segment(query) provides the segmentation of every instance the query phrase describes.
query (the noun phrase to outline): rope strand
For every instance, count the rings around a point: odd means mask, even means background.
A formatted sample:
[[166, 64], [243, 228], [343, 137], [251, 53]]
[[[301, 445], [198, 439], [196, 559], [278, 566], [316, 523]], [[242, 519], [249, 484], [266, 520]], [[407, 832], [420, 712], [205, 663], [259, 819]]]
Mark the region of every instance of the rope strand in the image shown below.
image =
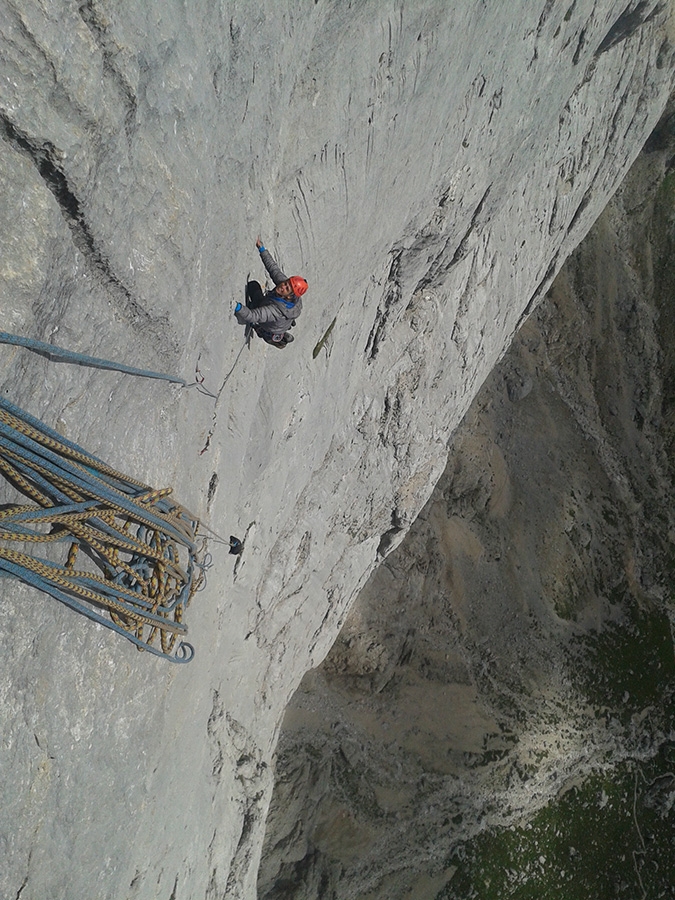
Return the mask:
[[61, 348], [54, 345], [31, 338], [0, 332], [0, 343], [23, 347], [37, 353], [53, 358], [76, 364], [97, 368], [113, 370], [137, 376], [168, 381], [186, 386], [185, 380], [177, 376], [141, 369], [105, 359], [98, 358]]
[[0, 470], [10, 484], [36, 504], [13, 504], [0, 511], [0, 540], [8, 545], [17, 542], [48, 547], [65, 541], [69, 546], [64, 564], [0, 545], [0, 573], [11, 575], [47, 593], [74, 610], [130, 639], [137, 647], [179, 664], [191, 661], [195, 648], [181, 639], [188, 629], [183, 623], [184, 612], [203, 581], [211, 560], [202, 560], [196, 546], [198, 519], [170, 498], [171, 488], [156, 490], [109, 467], [0, 396]]

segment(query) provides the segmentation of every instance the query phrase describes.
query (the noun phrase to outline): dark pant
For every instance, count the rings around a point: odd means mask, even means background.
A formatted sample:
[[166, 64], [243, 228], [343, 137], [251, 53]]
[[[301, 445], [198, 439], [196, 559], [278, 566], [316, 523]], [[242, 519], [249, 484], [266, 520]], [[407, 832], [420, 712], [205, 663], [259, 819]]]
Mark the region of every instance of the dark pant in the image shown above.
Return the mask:
[[265, 294], [260, 284], [256, 281], [249, 281], [246, 286], [246, 305], [250, 308], [254, 309], [264, 304], [266, 299]]
[[[265, 305], [268, 301], [264, 292], [260, 284], [255, 281], [249, 281], [246, 286], [246, 305], [252, 309]], [[253, 328], [259, 336], [268, 342], [277, 343], [284, 343], [284, 335], [272, 333], [268, 331], [261, 325], [254, 325]]]

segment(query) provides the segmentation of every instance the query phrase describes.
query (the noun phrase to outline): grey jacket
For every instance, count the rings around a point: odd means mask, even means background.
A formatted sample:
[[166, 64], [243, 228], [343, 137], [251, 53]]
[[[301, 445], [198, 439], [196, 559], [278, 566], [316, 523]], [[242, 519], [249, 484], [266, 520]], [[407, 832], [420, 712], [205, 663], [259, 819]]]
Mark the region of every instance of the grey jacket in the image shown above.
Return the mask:
[[[255, 308], [243, 306], [234, 314], [239, 322], [260, 327], [271, 334], [283, 334], [291, 327], [302, 311], [302, 303], [300, 298], [296, 298], [292, 301], [280, 298], [273, 289], [265, 294], [265, 303]], [[273, 281], [277, 285], [287, 280], [287, 276], [282, 271], [268, 250], [263, 249], [260, 254], [263, 263]]]

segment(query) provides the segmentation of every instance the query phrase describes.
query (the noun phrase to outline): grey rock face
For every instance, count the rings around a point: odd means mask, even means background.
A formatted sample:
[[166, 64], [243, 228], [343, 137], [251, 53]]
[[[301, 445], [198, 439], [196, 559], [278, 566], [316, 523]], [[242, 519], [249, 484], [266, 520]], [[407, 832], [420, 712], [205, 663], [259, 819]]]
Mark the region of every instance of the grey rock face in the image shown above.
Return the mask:
[[[159, 487], [166, 484], [218, 534], [246, 536], [246, 551], [235, 562], [212, 536], [213, 570], [187, 622], [198, 657], [184, 670], [171, 669], [19, 584], [3, 582], [1, 746], [0, 896], [129, 898], [252, 897], [271, 785], [270, 764], [283, 710], [305, 671], [324, 657], [359, 590], [380, 558], [399, 544], [445, 466], [447, 440], [524, 317], [546, 292], [559, 266], [598, 216], [661, 114], [673, 82], [673, 22], [667, 7], [600, 0], [560, 8], [550, 2], [501, 4], [289, 2], [262, 5], [98, 0], [46, 3], [0, 2], [0, 216], [0, 302], [5, 330], [191, 378], [197, 367], [217, 401], [193, 391], [55, 364], [14, 349], [1, 350], [2, 388], [12, 400], [123, 471]], [[230, 313], [249, 272], [261, 275], [253, 242], [259, 232], [286, 269], [303, 273], [311, 285], [294, 344], [284, 355], [257, 342], [247, 353]]]
[[[630, 894], [642, 890], [657, 896], [672, 883], [672, 814], [652, 793], [673, 789], [670, 762], [675, 722], [675, 660], [673, 656], [673, 467], [672, 309], [675, 134], [669, 112], [619, 191], [487, 380], [452, 441], [446, 471], [403, 542], [368, 581], [323, 665], [307, 674], [286, 713], [260, 876], [261, 898], [455, 898], [504, 896], [497, 878], [556, 896], [555, 834], [575, 893], [589, 879], [587, 896], [595, 895], [589, 868]], [[579, 812], [570, 801], [564, 814], [548, 813], [556, 827], [531, 860], [525, 838], [509, 872], [493, 836], [483, 857], [471, 849], [474, 835], [512, 825], [536, 834], [538, 810], [598, 772], [613, 786], [628, 780], [627, 836], [635, 832], [639, 863], [634, 862], [625, 836], [621, 854], [596, 848], [597, 831], [588, 830], [577, 862], [569, 856]], [[607, 808], [597, 830], [614, 835], [619, 817], [604, 789], [586, 796], [585, 806]], [[644, 823], [653, 804], [662, 804], [652, 835]]]

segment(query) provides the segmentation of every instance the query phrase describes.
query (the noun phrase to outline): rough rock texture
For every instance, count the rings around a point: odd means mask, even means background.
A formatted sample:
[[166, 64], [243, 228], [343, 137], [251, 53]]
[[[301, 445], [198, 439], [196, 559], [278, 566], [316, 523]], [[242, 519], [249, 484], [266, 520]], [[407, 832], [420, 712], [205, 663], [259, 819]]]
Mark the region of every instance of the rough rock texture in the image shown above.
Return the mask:
[[[539, 887], [539, 896], [671, 896], [673, 881], [674, 786], [671, 761], [675, 738], [675, 660], [673, 656], [675, 420], [673, 302], [675, 219], [675, 105], [664, 118], [619, 191], [480, 391], [452, 442], [446, 471], [407, 537], [367, 582], [322, 666], [306, 675], [286, 714], [260, 877], [261, 898], [451, 898], [523, 896], [517, 886]], [[537, 814], [549, 801], [584, 783], [590, 773], [605, 773], [606, 781], [554, 818], [558, 829], [546, 841]], [[606, 847], [597, 832], [612, 834], [619, 818], [609, 799], [628, 772], [628, 835]], [[605, 811], [579, 847], [575, 827], [584, 804]], [[521, 843], [509, 862], [497, 826], [520, 824]], [[471, 843], [471, 838], [488, 829], [492, 843]], [[651, 824], [648, 811], [659, 804], [661, 812]], [[564, 865], [555, 865], [559, 843]], [[540, 843], [524, 839], [532, 829]], [[631, 831], [637, 846], [631, 858]]]
[[[211, 538], [214, 566], [187, 622], [198, 657], [183, 670], [140, 654], [122, 640], [19, 584], [2, 583], [0, 895], [10, 897], [191, 898], [252, 897], [271, 787], [270, 763], [284, 707], [307, 669], [321, 661], [373, 565], [403, 538], [445, 466], [447, 439], [524, 317], [546, 292], [557, 270], [597, 217], [657, 121], [673, 86], [672, 9], [653, 0], [555, 3], [340, 2], [218, 3], [2, 0], [0, 63], [0, 302], [5, 330], [191, 377], [197, 365], [218, 401], [189, 390], [55, 364], [21, 351], [1, 349], [2, 390], [16, 402], [120, 469], [158, 486], [167, 484], [219, 534], [246, 536], [245, 554], [236, 562]], [[294, 345], [283, 355], [257, 341], [247, 353], [230, 313], [248, 273], [261, 273], [252, 241], [259, 232], [287, 269], [304, 273], [312, 285]]]

